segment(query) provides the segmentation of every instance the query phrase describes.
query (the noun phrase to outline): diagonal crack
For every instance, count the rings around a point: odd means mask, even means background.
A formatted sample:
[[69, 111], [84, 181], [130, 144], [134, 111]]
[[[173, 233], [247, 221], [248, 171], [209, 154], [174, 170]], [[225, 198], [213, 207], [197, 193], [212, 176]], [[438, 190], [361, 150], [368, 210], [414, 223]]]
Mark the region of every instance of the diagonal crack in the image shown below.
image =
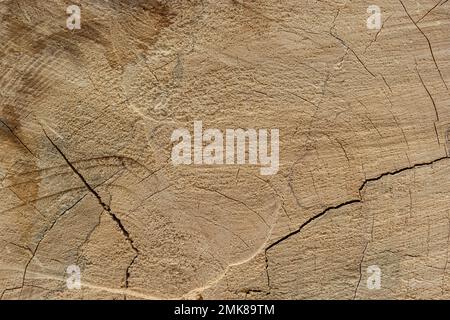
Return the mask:
[[[422, 20], [433, 10], [440, 4], [442, 0], [439, 0], [435, 5], [424, 14], [421, 18], [416, 21], [416, 23], [418, 23]], [[441, 5], [445, 3], [446, 1], [445, 2], [441, 4]]]
[[349, 204], [361, 202], [361, 200], [359, 199], [354, 199], [340, 204], [336, 206], [329, 207], [324, 210], [318, 214], [313, 216], [302, 224], [299, 228], [284, 236], [274, 242], [266, 248], [266, 252], [275, 246], [289, 238], [301, 232], [301, 230], [315, 220], [321, 217], [331, 210], [338, 209]]
[[301, 231], [311, 223], [320, 218], [332, 210], [338, 209], [348, 205], [356, 203], [360, 203], [363, 201], [362, 198], [361, 193], [368, 183], [380, 180], [385, 176], [396, 175], [408, 170], [411, 170], [416, 168], [425, 167], [446, 159], [450, 159], [449, 155], [427, 162], [417, 164], [407, 167], [403, 168], [393, 171], [383, 173], [378, 176], [364, 180], [359, 189], [358, 188], [359, 195], [358, 199], [350, 200], [337, 205], [328, 207], [319, 213], [313, 216], [303, 223], [295, 230], [282, 237], [266, 247], [264, 252], [266, 265], [265, 270], [269, 287], [270, 290], [269, 266], [267, 252], [274, 247], [295, 235], [299, 234]]
[[96, 197], [99, 203], [110, 216], [117, 225], [121, 231], [126, 240], [134, 252], [134, 256], [126, 270], [125, 279], [125, 288], [128, 288], [129, 284], [130, 269], [139, 255], [139, 251], [129, 233], [123, 224], [120, 218], [111, 210], [110, 206], [103, 201], [101, 197], [98, 193], [86, 180], [83, 176], [74, 166], [69, 160], [66, 156], [51, 138], [47, 134], [45, 130], [43, 129], [45, 135], [50, 142], [53, 146], [58, 152], [72, 170], [79, 178], [83, 183], [88, 190]]
[[439, 116], [437, 109], [436, 103], [435, 103], [434, 99], [429, 90], [425, 84], [421, 75], [418, 69], [417, 60], [416, 63], [416, 68], [415, 68], [418, 75], [421, 83], [428, 95], [431, 100], [431, 101], [433, 105], [436, 117], [436, 121], [438, 122], [440, 121]]
[[371, 76], [375, 78], [375, 76], [373, 72], [371, 72], [365, 64], [356, 53], [345, 41], [335, 34], [331, 32], [330, 31], [330, 35], [337, 40], [347, 49], [351, 51], [358, 61]]
[[[412, 166], [407, 167], [396, 170], [389, 172], [380, 174], [380, 175], [373, 178], [366, 179], [363, 183], [359, 189], [359, 193], [361, 194], [361, 192], [369, 182], [371, 182], [379, 180], [386, 176], [392, 175], [396, 175], [405, 171], [415, 169], [417, 168], [429, 166], [435, 163], [442, 161], [446, 159], [450, 159], [450, 157], [448, 156], [444, 156], [428, 162], [426, 162], [412, 165]], [[360, 197], [359, 201], [362, 201], [361, 196]]]
[[30, 148], [24, 143], [14, 131], [7, 123], [0, 119], [0, 123], [8, 129], [8, 130], [18, 141], [33, 157], [37, 159], [36, 155], [32, 152]]
[[411, 16], [407, 10], [406, 6], [403, 4], [402, 0], [399, 0], [405, 11], [407, 15], [414, 25], [420, 32], [426, 40], [428, 44], [429, 49], [431, 54], [432, 59], [436, 68], [445, 87], [448, 92], [448, 87], [444, 79], [440, 69], [435, 58], [433, 49], [430, 41], [428, 37], [427, 36], [418, 25]]
[[436, 136], [437, 141], [439, 145], [441, 144], [437, 128], [437, 122], [441, 121], [440, 120], [439, 115], [435, 101], [429, 90], [425, 84], [423, 79], [419, 71], [417, 61], [415, 61], [416, 66], [415, 68], [421, 83], [428, 95], [433, 105], [435, 113], [436, 119], [434, 122], [434, 128]]

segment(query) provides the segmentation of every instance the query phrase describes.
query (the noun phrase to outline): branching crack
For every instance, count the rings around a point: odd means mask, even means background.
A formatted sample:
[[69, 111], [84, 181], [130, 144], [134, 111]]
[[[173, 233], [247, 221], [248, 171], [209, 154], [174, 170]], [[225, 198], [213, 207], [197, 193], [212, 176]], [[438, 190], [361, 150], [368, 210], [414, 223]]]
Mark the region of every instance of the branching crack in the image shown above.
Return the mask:
[[350, 46], [346, 44], [346, 42], [335, 34], [331, 32], [330, 31], [330, 35], [340, 42], [345, 48], [351, 51], [358, 61], [371, 76], [375, 78], [375, 75], [369, 70], [365, 64], [359, 57], [356, 53]]
[[139, 249], [135, 246], [134, 241], [127, 230], [124, 226], [120, 218], [111, 210], [110, 206], [103, 201], [101, 197], [95, 189], [90, 185], [79, 171], [78, 171], [61, 150], [47, 134], [45, 130], [43, 130], [46, 137], [72, 170], [79, 178], [83, 183], [90, 193], [94, 195], [97, 199], [99, 203], [110, 216], [116, 224], [134, 252], [134, 256], [130, 263], [126, 269], [125, 278], [125, 288], [128, 288], [129, 284], [130, 269], [139, 255]]
[[265, 258], [266, 264], [265, 269], [268, 283], [270, 289], [269, 265], [267, 253], [269, 250], [293, 236], [298, 234], [306, 227], [311, 223], [320, 218], [332, 210], [338, 209], [355, 203], [360, 203], [363, 201], [361, 193], [368, 183], [380, 180], [386, 176], [395, 175], [399, 174], [405, 171], [428, 166], [438, 162], [446, 159], [450, 159], [449, 155], [433, 160], [429, 162], [421, 163], [389, 172], [380, 174], [380, 175], [373, 178], [367, 179], [363, 182], [358, 190], [359, 194], [359, 198], [347, 201], [343, 203], [333, 206], [328, 207], [319, 213], [313, 216], [303, 223], [295, 230], [282, 237], [266, 247], [265, 252]]
[[428, 44], [428, 45], [431, 55], [432, 58], [436, 68], [445, 87], [448, 92], [448, 87], [446, 83], [440, 70], [434, 55], [433, 49], [431, 43], [429, 39], [426, 35], [418, 25], [413, 19], [407, 10], [406, 7], [401, 0], [399, 0], [405, 11], [407, 15], [414, 25], [420, 32], [426, 40]]

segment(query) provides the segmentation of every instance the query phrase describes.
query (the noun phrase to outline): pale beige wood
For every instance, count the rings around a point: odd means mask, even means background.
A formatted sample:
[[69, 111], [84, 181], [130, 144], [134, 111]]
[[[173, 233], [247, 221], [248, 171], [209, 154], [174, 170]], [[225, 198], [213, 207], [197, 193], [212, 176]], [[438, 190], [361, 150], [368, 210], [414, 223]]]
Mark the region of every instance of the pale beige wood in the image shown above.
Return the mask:
[[[155, 1], [82, 1], [80, 30], [66, 28], [68, 2], [56, 1], [5, 0], [0, 2], [0, 213], [0, 294], [3, 299], [137, 298], [216, 298], [437, 299], [450, 298], [448, 259], [450, 231], [450, 188], [447, 134], [450, 124], [450, 1], [385, 0], [374, 3], [382, 8], [382, 30], [367, 29], [368, 1], [248, 1]], [[258, 165], [174, 166], [171, 161], [171, 132], [180, 127], [192, 131], [194, 120], [202, 121], [205, 128], [233, 128], [280, 129], [280, 170], [274, 175], [262, 176]], [[81, 290], [68, 290], [66, 268], [75, 264], [81, 269]], [[375, 265], [381, 269], [381, 289], [367, 289], [368, 267]]]

